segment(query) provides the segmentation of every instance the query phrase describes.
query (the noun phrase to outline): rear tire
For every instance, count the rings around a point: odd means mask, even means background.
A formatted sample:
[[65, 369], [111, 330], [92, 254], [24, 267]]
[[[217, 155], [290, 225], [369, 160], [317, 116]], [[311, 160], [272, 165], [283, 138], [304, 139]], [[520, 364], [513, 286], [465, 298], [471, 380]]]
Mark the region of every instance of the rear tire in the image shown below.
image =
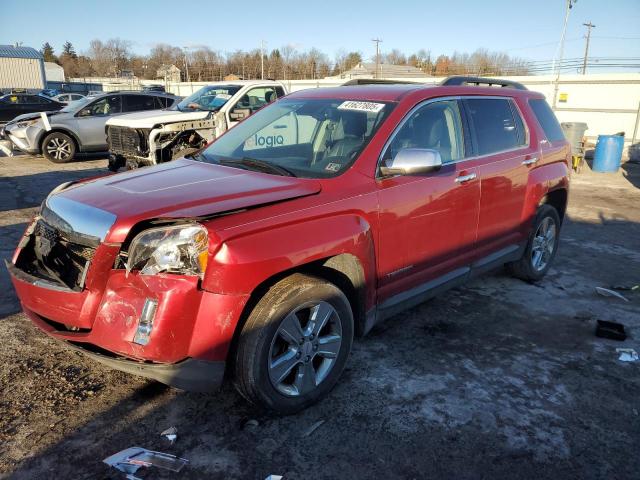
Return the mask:
[[61, 132], [54, 132], [47, 135], [44, 139], [42, 145], [42, 152], [44, 157], [48, 160], [54, 163], [66, 163], [74, 159], [76, 151], [76, 146], [74, 140], [68, 135]]
[[303, 274], [295, 274], [280, 281], [270, 288], [254, 307], [241, 331], [235, 358], [234, 383], [241, 395], [255, 405], [267, 408], [281, 414], [292, 414], [309, 406], [321, 399], [335, 386], [347, 360], [353, 340], [353, 314], [348, 300], [338, 287], [322, 279]]
[[528, 241], [525, 251], [522, 257], [517, 261], [506, 264], [507, 271], [514, 276], [523, 280], [531, 282], [535, 282], [541, 280], [547, 273], [556, 254], [559, 242], [560, 222], [559, 216], [557, 210], [553, 207], [549, 205], [542, 205], [538, 209]]

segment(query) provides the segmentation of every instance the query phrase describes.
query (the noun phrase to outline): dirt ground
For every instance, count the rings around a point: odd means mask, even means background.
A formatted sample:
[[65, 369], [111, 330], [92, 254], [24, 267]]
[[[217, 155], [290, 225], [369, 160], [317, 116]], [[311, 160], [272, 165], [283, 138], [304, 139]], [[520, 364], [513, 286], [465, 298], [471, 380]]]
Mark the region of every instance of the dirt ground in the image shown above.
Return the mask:
[[[138, 472], [142, 478], [264, 479], [269, 474], [285, 475], [285, 479], [453, 478], [457, 479], [572, 478], [640, 478], [640, 363], [619, 362], [616, 347], [640, 348], [640, 292], [628, 294], [629, 302], [598, 296], [593, 287], [640, 283], [640, 165], [628, 165], [618, 175], [587, 172], [574, 176], [567, 221], [563, 229], [559, 254], [546, 280], [534, 286], [496, 272], [391, 319], [367, 337], [357, 340], [341, 382], [325, 401], [296, 416], [278, 417], [254, 411], [229, 387], [210, 395], [179, 392], [146, 380], [113, 371], [68, 350], [35, 329], [22, 313], [3, 265], [0, 269], [0, 478], [120, 479], [125, 476], [101, 463], [102, 459], [129, 446], [142, 446], [186, 457], [190, 463], [177, 475], [154, 469]], [[97, 159], [57, 166], [39, 157], [0, 157], [0, 256], [9, 258], [27, 222], [48, 192], [61, 182], [105, 172], [106, 160]], [[597, 318], [624, 322], [630, 337], [622, 343], [593, 336]], [[172, 425], [178, 428], [178, 441], [172, 446], [158, 434]]]

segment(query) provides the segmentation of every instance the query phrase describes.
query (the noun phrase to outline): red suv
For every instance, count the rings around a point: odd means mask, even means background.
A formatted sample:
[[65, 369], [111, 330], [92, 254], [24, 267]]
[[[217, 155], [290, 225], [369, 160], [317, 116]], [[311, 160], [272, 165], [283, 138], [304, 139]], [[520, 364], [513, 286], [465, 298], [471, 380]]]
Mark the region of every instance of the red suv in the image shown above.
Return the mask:
[[292, 413], [318, 400], [334, 386], [347, 360], [354, 335], [364, 335], [378, 322], [489, 269], [506, 265], [515, 276], [532, 282], [543, 278], [554, 258], [567, 201], [570, 149], [544, 97], [510, 81], [453, 77], [439, 86], [409, 85], [369, 85], [305, 90], [291, 94], [260, 110], [196, 154], [158, 166], [60, 186], [49, 195], [20, 242], [8, 268], [25, 312], [41, 330], [107, 365], [188, 390], [210, 391], [229, 376], [246, 399], [282, 413]]

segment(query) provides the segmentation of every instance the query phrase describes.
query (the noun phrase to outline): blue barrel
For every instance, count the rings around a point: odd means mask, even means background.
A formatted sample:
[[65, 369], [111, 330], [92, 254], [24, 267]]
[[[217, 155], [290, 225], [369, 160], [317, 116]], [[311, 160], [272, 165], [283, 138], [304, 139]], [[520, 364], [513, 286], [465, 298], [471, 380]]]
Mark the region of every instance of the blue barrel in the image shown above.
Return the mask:
[[593, 171], [600, 172], [617, 172], [620, 166], [624, 144], [624, 137], [619, 135], [599, 135], [598, 138], [595, 150], [593, 162]]

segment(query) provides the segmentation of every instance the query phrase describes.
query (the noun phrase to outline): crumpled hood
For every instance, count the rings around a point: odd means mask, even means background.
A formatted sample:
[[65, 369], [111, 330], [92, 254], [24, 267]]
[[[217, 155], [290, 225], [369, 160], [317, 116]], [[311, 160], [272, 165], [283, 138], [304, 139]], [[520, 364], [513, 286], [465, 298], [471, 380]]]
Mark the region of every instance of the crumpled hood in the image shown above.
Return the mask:
[[[22, 121], [23, 121], [40, 118], [41, 116], [41, 112], [37, 112], [33, 113], [30, 113], [24, 114], [17, 116], [9, 122], [7, 122], [12, 124]], [[43, 112], [49, 117], [53, 115], [57, 115], [61, 113], [65, 113], [66, 112], [54, 111], [51, 111], [47, 112]]]
[[316, 180], [272, 175], [217, 165], [208, 164], [186, 159], [180, 159], [168, 163], [108, 176], [75, 185], [55, 194], [80, 205], [88, 205], [115, 215], [117, 219], [106, 238], [107, 242], [122, 242], [133, 225], [141, 220], [163, 218], [184, 218], [205, 216], [277, 202], [318, 193], [322, 185]]
[[176, 110], [152, 110], [117, 116], [112, 118], [107, 121], [107, 125], [121, 126], [133, 128], [152, 128], [156, 125], [166, 123], [200, 120], [205, 119], [214, 112], [205, 111], [183, 112]]

